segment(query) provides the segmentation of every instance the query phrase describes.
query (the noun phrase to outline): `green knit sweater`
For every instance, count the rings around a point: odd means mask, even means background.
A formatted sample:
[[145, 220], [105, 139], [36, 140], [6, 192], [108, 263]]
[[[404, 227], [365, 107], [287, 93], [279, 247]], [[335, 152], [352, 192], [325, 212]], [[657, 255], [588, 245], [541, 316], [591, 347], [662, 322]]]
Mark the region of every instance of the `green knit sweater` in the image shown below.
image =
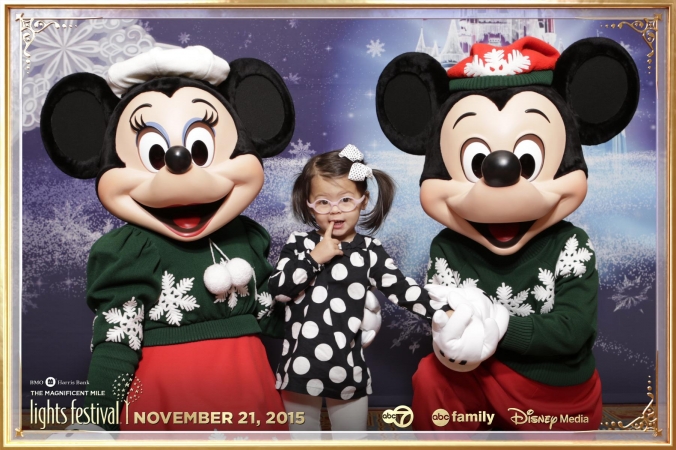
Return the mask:
[[[258, 333], [282, 338], [284, 331], [283, 308], [276, 307], [268, 291], [268, 278], [273, 269], [267, 260], [270, 238], [266, 230], [246, 216], [240, 216], [204, 239], [192, 242], [181, 242], [133, 225], [126, 225], [103, 236], [92, 246], [87, 267], [87, 303], [96, 314], [93, 325], [92, 354], [88, 378], [90, 391], [105, 391], [106, 395], [87, 397], [85, 405], [115, 406], [115, 402], [124, 400], [142, 354], [143, 347], [184, 343], [208, 339], [235, 337]], [[224, 259], [216, 248], [210, 250], [211, 241], [229, 258], [242, 258], [254, 267], [256, 286], [253, 278], [245, 288], [231, 288], [225, 295], [217, 296], [207, 290], [203, 281], [204, 272], [211, 265]]]
[[592, 348], [596, 336], [598, 281], [594, 248], [586, 233], [568, 222], [562, 221], [539, 234], [514, 255], [498, 256], [474, 241], [448, 229], [441, 231], [432, 242], [430, 267], [428, 277], [430, 283], [458, 286], [469, 284], [479, 286], [492, 301], [502, 303], [510, 313], [508, 328], [495, 353], [496, 358], [514, 370], [530, 379], [554, 386], [568, 386], [583, 383], [592, 376], [595, 364]]

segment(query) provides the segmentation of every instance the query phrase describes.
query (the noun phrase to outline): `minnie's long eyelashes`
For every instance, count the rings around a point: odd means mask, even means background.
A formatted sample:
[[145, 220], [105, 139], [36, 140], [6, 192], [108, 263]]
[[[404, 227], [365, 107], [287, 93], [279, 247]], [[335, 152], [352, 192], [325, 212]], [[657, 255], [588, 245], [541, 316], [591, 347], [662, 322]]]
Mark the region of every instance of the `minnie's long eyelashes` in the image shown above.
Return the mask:
[[[131, 127], [137, 134], [143, 129], [147, 126], [143, 119], [142, 115], [138, 116], [140, 117], [134, 116], [133, 115], [130, 119], [130, 125]], [[140, 123], [139, 121], [140, 118]]]
[[213, 128], [217, 123], [218, 121], [218, 114], [212, 111], [207, 110], [205, 113], [204, 117], [202, 120], [202, 122]]

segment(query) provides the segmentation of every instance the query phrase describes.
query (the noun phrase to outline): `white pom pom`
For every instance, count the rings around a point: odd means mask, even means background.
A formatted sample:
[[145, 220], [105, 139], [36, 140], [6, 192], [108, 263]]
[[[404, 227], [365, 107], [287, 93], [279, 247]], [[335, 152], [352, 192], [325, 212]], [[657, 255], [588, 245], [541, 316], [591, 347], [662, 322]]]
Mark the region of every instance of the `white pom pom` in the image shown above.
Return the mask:
[[206, 287], [213, 295], [220, 295], [225, 293], [232, 287], [232, 278], [229, 272], [223, 264], [213, 264], [205, 270], [203, 279]]
[[247, 286], [253, 275], [253, 269], [248, 262], [241, 258], [232, 258], [226, 265], [227, 270], [230, 274], [232, 280], [232, 284], [239, 287]]

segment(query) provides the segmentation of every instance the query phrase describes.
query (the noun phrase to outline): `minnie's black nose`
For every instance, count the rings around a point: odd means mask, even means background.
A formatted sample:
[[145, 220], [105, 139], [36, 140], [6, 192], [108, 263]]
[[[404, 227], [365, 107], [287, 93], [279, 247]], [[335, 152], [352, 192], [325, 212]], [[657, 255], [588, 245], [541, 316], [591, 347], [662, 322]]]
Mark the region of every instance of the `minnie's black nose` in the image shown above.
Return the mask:
[[165, 163], [169, 171], [174, 174], [182, 174], [188, 171], [192, 164], [192, 157], [190, 151], [186, 148], [182, 146], [172, 146], [167, 151], [165, 155]]
[[517, 183], [521, 175], [521, 166], [519, 160], [515, 154], [511, 152], [503, 150], [499, 150], [490, 153], [484, 160], [481, 167], [483, 178], [487, 185], [493, 187], [505, 187], [513, 185]]

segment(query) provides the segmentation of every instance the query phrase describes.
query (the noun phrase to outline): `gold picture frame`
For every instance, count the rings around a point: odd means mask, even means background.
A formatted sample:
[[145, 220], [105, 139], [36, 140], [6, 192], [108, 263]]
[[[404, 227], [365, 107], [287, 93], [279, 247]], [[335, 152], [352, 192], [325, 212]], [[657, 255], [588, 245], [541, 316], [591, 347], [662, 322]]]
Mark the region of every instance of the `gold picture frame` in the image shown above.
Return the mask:
[[[511, 1], [429, 1], [425, 2], [364, 0], [276, 1], [239, 0], [217, 1], [120, 2], [113, 4], [72, 2], [64, 1], [54, 4], [31, 2], [22, 3], [2, 0], [4, 8], [3, 33], [5, 43], [2, 75], [4, 80], [0, 162], [0, 247], [4, 255], [0, 260], [0, 283], [2, 290], [3, 407], [1, 413], [3, 446], [24, 448], [49, 446], [88, 447], [112, 446], [137, 447], [154, 446], [173, 447], [226, 445], [236, 447], [291, 445], [333, 447], [413, 446], [440, 447], [450, 445], [468, 445], [472, 447], [566, 445], [593, 447], [664, 445], [673, 444], [673, 266], [674, 177], [676, 144], [676, 88], [676, 59], [672, 50], [676, 42], [676, 26], [672, 18], [676, 0], [652, 1], [635, 0], [597, 1], [589, 0]], [[320, 440], [294, 441], [288, 436], [256, 440], [256, 433], [246, 440], [193, 439], [189, 436], [147, 435], [127, 436], [112, 442], [88, 440], [85, 432], [77, 432], [83, 441], [45, 440], [47, 431], [31, 430], [24, 426], [21, 377], [22, 371], [21, 323], [22, 270], [21, 223], [22, 197], [22, 135], [26, 127], [21, 102], [22, 76], [30, 74], [36, 64], [33, 58], [34, 40], [45, 30], [74, 29], [86, 20], [124, 18], [173, 18], [165, 13], [177, 10], [200, 14], [200, 18], [226, 11], [257, 18], [311, 18], [315, 16], [356, 20], [367, 18], [387, 20], [396, 11], [402, 17], [424, 18], [426, 11], [433, 15], [429, 19], [446, 18], [441, 12], [468, 10], [494, 11], [508, 14], [518, 10], [538, 11], [558, 17], [603, 20], [598, 29], [631, 30], [642, 38], [644, 46], [636, 50], [635, 61], [655, 76], [657, 122], [656, 140], [657, 156], [656, 231], [658, 238], [655, 298], [656, 342], [655, 370], [646, 380], [645, 408], [634, 418], [605, 420], [605, 431], [560, 435], [554, 434], [527, 433], [462, 435], [458, 433], [433, 435], [410, 432], [385, 432], [358, 441], [354, 435], [338, 436], [335, 441]], [[119, 12], [120, 16], [112, 16], [111, 11]]]

